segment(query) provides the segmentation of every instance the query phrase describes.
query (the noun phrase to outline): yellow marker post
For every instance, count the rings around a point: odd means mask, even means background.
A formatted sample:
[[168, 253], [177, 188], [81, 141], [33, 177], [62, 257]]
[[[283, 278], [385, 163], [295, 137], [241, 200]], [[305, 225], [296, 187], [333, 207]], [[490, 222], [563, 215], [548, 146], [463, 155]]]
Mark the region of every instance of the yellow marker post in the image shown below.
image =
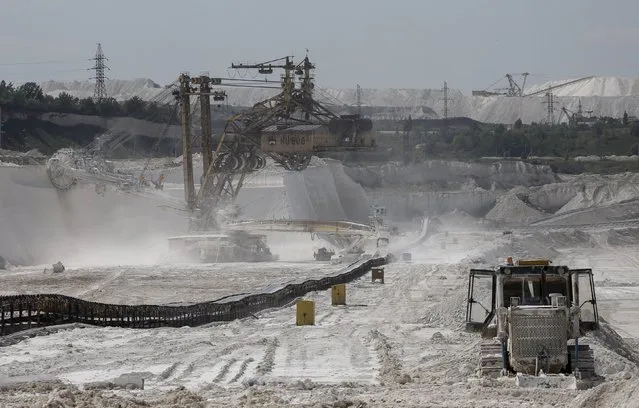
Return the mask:
[[346, 285], [344, 284], [337, 284], [332, 286], [332, 304], [333, 306], [338, 305], [345, 305], [346, 303]]
[[296, 326], [310, 325], [314, 325], [315, 315], [315, 304], [313, 301], [303, 300], [298, 300], [296, 303]]
[[379, 279], [383, 285], [384, 283], [384, 268], [382, 267], [373, 267], [371, 271], [371, 282], [374, 282]]

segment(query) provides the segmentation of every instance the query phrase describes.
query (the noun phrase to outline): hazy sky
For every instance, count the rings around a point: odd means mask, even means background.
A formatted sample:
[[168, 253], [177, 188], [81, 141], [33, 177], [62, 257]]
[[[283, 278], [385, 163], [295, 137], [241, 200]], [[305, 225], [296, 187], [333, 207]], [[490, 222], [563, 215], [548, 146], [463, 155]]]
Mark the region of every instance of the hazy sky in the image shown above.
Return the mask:
[[[182, 70], [197, 73], [208, 71], [213, 76], [226, 76], [231, 62], [267, 60], [290, 54], [303, 58], [306, 48], [317, 65], [317, 83], [323, 87], [353, 87], [358, 83], [363, 87], [440, 88], [445, 79], [450, 86], [468, 92], [472, 89], [484, 89], [506, 73], [531, 72], [530, 83], [589, 75], [639, 77], [639, 0], [341, 0], [303, 1], [273, 0], [59, 0], [0, 0], [0, 77], [15, 82], [50, 79], [88, 79], [92, 73], [87, 70], [97, 42], [101, 42], [110, 67], [109, 78], [148, 77], [161, 84], [171, 83]], [[18, 64], [16, 63], [62, 61], [54, 64]]]

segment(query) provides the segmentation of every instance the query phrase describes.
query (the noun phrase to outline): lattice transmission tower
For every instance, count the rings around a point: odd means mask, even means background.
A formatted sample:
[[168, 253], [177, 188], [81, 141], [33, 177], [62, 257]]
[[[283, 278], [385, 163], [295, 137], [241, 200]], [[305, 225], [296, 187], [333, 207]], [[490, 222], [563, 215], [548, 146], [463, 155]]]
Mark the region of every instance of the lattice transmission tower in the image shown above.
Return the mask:
[[545, 95], [546, 97], [546, 101], [542, 102], [542, 104], [546, 104], [547, 110], [547, 116], [546, 120], [548, 125], [554, 125], [554, 113], [555, 109], [554, 105], [555, 99], [550, 87], [549, 87]]
[[446, 81], [444, 82], [443, 93], [443, 98], [439, 99], [443, 101], [443, 117], [446, 122], [449, 116], [449, 104], [452, 100], [449, 96], [449, 89]]
[[104, 71], [110, 69], [104, 62], [109, 60], [104, 55], [100, 42], [99, 44], [98, 42], [95, 57], [90, 60], [95, 61], [93, 67], [88, 69], [95, 71], [95, 76], [90, 79], [95, 79], [94, 96], [95, 101], [100, 101], [107, 98], [107, 94], [106, 90], [105, 81], [107, 78]]

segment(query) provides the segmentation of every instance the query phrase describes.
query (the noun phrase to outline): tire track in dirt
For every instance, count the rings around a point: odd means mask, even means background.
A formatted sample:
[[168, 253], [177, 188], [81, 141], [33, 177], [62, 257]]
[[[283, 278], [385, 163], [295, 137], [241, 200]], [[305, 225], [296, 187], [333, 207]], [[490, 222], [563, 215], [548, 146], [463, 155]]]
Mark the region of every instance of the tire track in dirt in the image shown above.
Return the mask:
[[334, 313], [334, 311], [331, 307], [328, 312], [323, 314], [318, 318], [316, 323], [319, 324], [325, 323], [324, 322], [324, 321], [332, 317]]
[[217, 375], [212, 381], [214, 383], [219, 383], [226, 376], [230, 369], [237, 361], [237, 359], [233, 358], [232, 358], [226, 362], [222, 367], [218, 374]]
[[229, 384], [232, 383], [236, 383], [245, 373], [250, 363], [251, 363], [255, 360], [253, 358], [249, 358], [245, 360], [244, 360], [239, 368], [238, 372], [236, 374], [229, 382]]
[[351, 339], [350, 343], [348, 346], [350, 356], [350, 360], [352, 367], [359, 369], [367, 368], [371, 366], [371, 356], [368, 349], [366, 344], [364, 343], [365, 339], [362, 337], [362, 333], [357, 329], [352, 329], [346, 337]]
[[411, 381], [411, 377], [403, 371], [403, 365], [401, 361], [397, 356], [392, 344], [387, 337], [377, 330], [375, 329], [370, 331], [369, 335], [375, 346], [380, 364], [379, 380], [383, 383], [394, 383], [405, 384]]
[[78, 298], [87, 300], [91, 300], [93, 294], [100, 291], [119, 279], [123, 278], [126, 273], [129, 272], [129, 268], [115, 268], [115, 271], [109, 272], [107, 276], [103, 279], [93, 284], [88, 288], [83, 290], [71, 295]]
[[[274, 359], [276, 351], [279, 346], [279, 339], [276, 337], [268, 342], [263, 356], [261, 361], [257, 365], [256, 369], [256, 373], [260, 375], [265, 375], [271, 372], [274, 366]], [[287, 356], [287, 366], [290, 362], [291, 350], [292, 344], [289, 343], [289, 346]]]

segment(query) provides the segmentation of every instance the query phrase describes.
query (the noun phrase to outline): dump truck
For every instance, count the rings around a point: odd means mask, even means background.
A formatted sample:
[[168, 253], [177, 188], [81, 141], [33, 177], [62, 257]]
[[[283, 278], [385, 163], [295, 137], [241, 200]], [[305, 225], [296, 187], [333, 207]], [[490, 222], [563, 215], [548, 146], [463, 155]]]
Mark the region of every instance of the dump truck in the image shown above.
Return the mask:
[[579, 339], [586, 334], [600, 328], [592, 269], [572, 269], [567, 266], [555, 265], [549, 260], [520, 260], [514, 263], [512, 257], [507, 257], [505, 263], [492, 269], [471, 269], [469, 275], [466, 320], [466, 331], [480, 332], [483, 340], [480, 346], [478, 367], [480, 376], [491, 377], [515, 375], [517, 385], [576, 388], [579, 380], [593, 381], [596, 377], [593, 350], [586, 344], [579, 344]]

